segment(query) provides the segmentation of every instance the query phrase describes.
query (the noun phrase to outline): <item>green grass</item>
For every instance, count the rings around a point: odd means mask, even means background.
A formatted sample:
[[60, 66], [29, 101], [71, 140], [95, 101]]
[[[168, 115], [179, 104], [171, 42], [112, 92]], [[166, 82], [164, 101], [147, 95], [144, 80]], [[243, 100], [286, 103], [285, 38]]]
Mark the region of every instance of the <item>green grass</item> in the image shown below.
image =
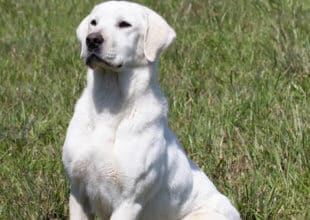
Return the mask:
[[[172, 0], [162, 1], [140, 0], [145, 4], [162, 14], [177, 32], [177, 39], [161, 58], [160, 83], [169, 101], [169, 122], [191, 158], [199, 164], [222, 192], [230, 197], [245, 219], [310, 219], [310, 105], [309, 101], [310, 75], [310, 0], [244, 0], [226, 1]], [[66, 219], [68, 215], [68, 183], [65, 177], [61, 161], [61, 150], [67, 126], [73, 111], [73, 107], [85, 83], [85, 68], [79, 58], [79, 45], [75, 36], [75, 28], [92, 7], [96, 1], [16, 1], [0, 0], [0, 180], [1, 184], [0, 203], [0, 219]]]

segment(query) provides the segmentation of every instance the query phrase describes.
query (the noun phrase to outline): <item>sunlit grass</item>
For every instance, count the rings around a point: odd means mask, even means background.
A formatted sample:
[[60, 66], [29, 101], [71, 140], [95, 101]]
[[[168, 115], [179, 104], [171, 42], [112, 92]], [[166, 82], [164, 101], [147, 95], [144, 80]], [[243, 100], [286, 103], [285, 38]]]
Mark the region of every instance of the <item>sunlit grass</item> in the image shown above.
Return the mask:
[[[177, 32], [177, 39], [161, 58], [159, 81], [169, 101], [169, 122], [190, 157], [202, 167], [219, 189], [230, 198], [240, 211], [244, 219], [309, 219], [310, 189], [310, 106], [309, 102], [310, 68], [310, 1], [285, 0], [281, 1], [253, 0], [219, 1], [179, 1], [138, 1], [147, 5], [164, 16]], [[75, 38], [75, 28], [96, 2], [92, 1], [15, 1], [0, 0], [0, 159], [1, 163], [0, 170], [1, 191], [0, 196], [0, 219], [31, 219], [68, 218], [68, 185], [61, 162], [61, 150], [67, 125], [73, 112], [73, 107], [85, 83], [85, 68], [79, 58], [79, 45]]]

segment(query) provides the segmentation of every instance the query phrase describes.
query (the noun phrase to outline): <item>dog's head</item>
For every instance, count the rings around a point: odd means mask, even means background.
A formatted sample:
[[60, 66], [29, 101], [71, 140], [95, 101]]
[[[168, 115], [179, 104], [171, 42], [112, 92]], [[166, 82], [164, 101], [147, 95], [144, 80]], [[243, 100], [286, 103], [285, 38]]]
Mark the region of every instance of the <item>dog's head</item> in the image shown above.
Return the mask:
[[150, 62], [155, 62], [161, 51], [167, 47], [172, 42], [176, 35], [174, 31], [161, 16], [150, 9], [140, 5], [133, 3], [121, 1], [109, 1], [95, 6], [91, 13], [83, 19], [77, 29], [77, 36], [81, 43], [81, 56], [87, 65], [94, 69], [110, 69], [114, 71], [119, 71], [124, 68], [144, 65]]

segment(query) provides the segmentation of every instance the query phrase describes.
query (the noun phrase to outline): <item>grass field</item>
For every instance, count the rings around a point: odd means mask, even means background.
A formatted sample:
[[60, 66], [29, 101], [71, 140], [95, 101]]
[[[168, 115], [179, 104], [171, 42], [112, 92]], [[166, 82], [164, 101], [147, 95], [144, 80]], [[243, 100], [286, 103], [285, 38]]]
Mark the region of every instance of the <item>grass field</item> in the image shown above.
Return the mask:
[[[310, 0], [202, 0], [172, 0], [162, 1], [143, 0], [139, 1], [162, 14], [177, 32], [177, 39], [161, 58], [160, 83], [169, 101], [169, 122], [189, 155], [208, 175], [222, 192], [229, 196], [242, 215], [243, 219], [310, 219], [310, 105], [309, 101], [310, 77]], [[75, 29], [79, 22], [91, 9], [96, 1], [33, 1], [18, 1], [0, 0], [0, 187], [0, 219], [68, 219], [68, 183], [65, 177], [61, 161], [61, 150], [67, 126], [73, 111], [73, 107], [85, 83], [85, 67], [79, 58], [79, 44], [76, 39]]]

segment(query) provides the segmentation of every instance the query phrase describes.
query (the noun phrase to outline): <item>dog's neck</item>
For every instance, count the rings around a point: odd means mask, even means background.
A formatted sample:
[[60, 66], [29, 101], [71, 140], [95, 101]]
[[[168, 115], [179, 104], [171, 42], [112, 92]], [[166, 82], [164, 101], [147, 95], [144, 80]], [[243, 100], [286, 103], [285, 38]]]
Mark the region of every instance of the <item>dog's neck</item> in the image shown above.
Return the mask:
[[133, 102], [146, 94], [153, 93], [157, 96], [160, 91], [157, 82], [157, 78], [156, 74], [157, 70], [157, 62], [140, 67], [136, 67], [131, 69], [125, 69], [124, 71], [115, 73], [107, 71], [105, 72], [97, 71], [92, 69], [88, 69], [87, 76], [87, 90], [93, 103], [98, 114], [105, 112], [106, 110], [113, 114], [118, 113], [122, 109], [126, 108], [126, 105], [129, 106], [134, 103]]

